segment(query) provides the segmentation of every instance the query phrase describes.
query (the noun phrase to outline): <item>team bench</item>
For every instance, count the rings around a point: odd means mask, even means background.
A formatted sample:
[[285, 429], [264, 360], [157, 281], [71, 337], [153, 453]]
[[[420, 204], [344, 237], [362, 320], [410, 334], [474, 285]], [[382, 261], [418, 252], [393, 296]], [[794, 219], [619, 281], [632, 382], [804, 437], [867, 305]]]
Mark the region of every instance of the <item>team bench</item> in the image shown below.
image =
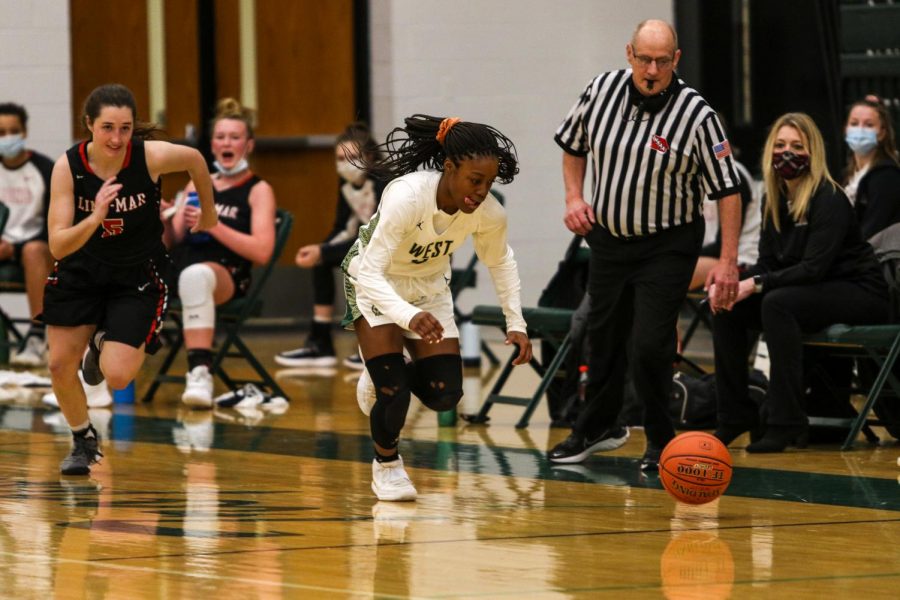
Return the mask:
[[[869, 421], [868, 416], [887, 383], [894, 396], [900, 397], [900, 383], [891, 373], [900, 353], [900, 325], [849, 326], [839, 324], [831, 326], [816, 334], [804, 336], [804, 345], [833, 349], [835, 354], [873, 361], [877, 369], [877, 374], [862, 407], [855, 418], [838, 418], [810, 417], [810, 425], [851, 428], [841, 450], [850, 449], [866, 423], [880, 425], [879, 421]], [[528, 325], [528, 334], [532, 341], [539, 339], [549, 343], [555, 351], [549, 361], [533, 358], [530, 364], [541, 379], [533, 395], [529, 397], [503, 395], [502, 391], [513, 368], [512, 362], [517, 354], [516, 350], [512, 351], [494, 385], [485, 400], [480, 411], [471, 421], [482, 423], [487, 421], [488, 412], [494, 404], [507, 404], [527, 407], [515, 428], [525, 428], [542, 397], [563, 363], [571, 347], [570, 331], [573, 309], [537, 308], [523, 308], [523, 315]], [[505, 331], [505, 319], [500, 306], [478, 305], [473, 309], [472, 322], [477, 325], [494, 326]]]

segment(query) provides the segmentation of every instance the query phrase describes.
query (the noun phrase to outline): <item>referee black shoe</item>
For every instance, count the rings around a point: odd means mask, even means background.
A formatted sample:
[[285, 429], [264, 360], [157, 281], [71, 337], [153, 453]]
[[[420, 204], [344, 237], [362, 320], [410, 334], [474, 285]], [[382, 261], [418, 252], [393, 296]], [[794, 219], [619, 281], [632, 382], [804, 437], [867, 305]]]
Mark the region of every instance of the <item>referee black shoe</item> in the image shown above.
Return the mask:
[[569, 464], [582, 462], [590, 455], [596, 452], [614, 450], [625, 444], [629, 437], [628, 428], [616, 425], [606, 430], [594, 439], [588, 439], [581, 434], [573, 432], [563, 441], [558, 444], [548, 452], [548, 459], [554, 463]]
[[88, 349], [83, 359], [82, 366], [83, 377], [85, 382], [89, 385], [97, 385], [103, 382], [105, 378], [100, 368], [99, 362], [100, 356], [100, 350], [98, 346], [102, 341], [105, 331], [98, 331], [91, 336], [89, 342]]
[[656, 445], [648, 441], [646, 450], [641, 460], [640, 467], [641, 471], [646, 472], [657, 472], [659, 469], [659, 463], [662, 451], [662, 447]]

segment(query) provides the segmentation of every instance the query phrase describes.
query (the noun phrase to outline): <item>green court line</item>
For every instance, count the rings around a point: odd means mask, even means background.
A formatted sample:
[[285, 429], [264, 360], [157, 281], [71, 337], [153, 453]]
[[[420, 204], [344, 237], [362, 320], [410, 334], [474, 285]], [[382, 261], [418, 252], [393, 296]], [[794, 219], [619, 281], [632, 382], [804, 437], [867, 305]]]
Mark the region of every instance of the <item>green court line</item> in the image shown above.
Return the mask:
[[[642, 488], [663, 489], [657, 476], [644, 474], [638, 469], [639, 459], [614, 456], [594, 455], [581, 465], [551, 466], [542, 450], [515, 448], [468, 443], [403, 439], [400, 449], [409, 466], [443, 471]], [[896, 511], [900, 511], [900, 487], [893, 479], [741, 467], [736, 467], [726, 496]], [[369, 435], [311, 431], [215, 422], [212, 449], [257, 452], [274, 455], [369, 463], [372, 459], [372, 443]], [[118, 452], [127, 452], [129, 443], [173, 444], [172, 430], [181, 425], [173, 419], [132, 415], [130, 406], [117, 406], [111, 424], [111, 438]], [[38, 418], [17, 419], [30, 425], [29, 429], [8, 427], [1, 417], [2, 428], [45, 433], [55, 432], [39, 418], [45, 411], [28, 407], [0, 406], [0, 418], [5, 410], [33, 412]]]

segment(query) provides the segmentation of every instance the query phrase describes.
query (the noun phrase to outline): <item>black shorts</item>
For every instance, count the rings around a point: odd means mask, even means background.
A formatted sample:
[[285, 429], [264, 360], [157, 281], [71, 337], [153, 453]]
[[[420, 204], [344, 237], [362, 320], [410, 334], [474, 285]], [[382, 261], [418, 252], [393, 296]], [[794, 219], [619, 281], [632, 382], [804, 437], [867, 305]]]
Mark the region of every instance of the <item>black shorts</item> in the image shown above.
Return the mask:
[[107, 332], [104, 338], [138, 348], [143, 344], [148, 355], [155, 353], [159, 347], [159, 336], [165, 317], [168, 304], [168, 257], [164, 255], [149, 259], [142, 264], [127, 266], [113, 266], [102, 263], [80, 253], [76, 253], [56, 263], [46, 282], [43, 312], [40, 318], [48, 325], [65, 326], [96, 325]]

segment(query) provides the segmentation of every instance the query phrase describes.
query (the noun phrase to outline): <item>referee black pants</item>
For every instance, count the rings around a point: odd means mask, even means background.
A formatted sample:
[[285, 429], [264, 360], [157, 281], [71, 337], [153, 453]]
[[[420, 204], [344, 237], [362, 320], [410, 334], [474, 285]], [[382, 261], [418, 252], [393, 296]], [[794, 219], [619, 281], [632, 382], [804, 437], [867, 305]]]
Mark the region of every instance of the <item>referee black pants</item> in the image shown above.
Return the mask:
[[585, 237], [592, 251], [588, 287], [591, 298], [588, 326], [591, 349], [586, 404], [572, 430], [591, 440], [616, 423], [623, 404], [627, 344], [631, 344], [631, 357], [635, 389], [644, 406], [645, 433], [650, 443], [662, 447], [676, 434], [668, 409], [677, 340], [676, 330], [679, 312], [687, 292], [703, 240], [704, 224], [700, 221], [670, 229], [651, 236], [628, 239], [616, 238], [599, 224]]
[[763, 294], [755, 294], [736, 304], [731, 311], [718, 313], [713, 320], [713, 331], [719, 424], [734, 427], [753, 427], [759, 422], [759, 408], [748, 396], [748, 349], [751, 336], [760, 331], [764, 334], [770, 358], [770, 381], [764, 408], [767, 425], [784, 426], [803, 426], [807, 419], [802, 403], [804, 391], [802, 334], [818, 332], [831, 324], [842, 323], [856, 325], [887, 323], [889, 310], [886, 296], [872, 292], [856, 283], [847, 281], [829, 281], [774, 289]]

